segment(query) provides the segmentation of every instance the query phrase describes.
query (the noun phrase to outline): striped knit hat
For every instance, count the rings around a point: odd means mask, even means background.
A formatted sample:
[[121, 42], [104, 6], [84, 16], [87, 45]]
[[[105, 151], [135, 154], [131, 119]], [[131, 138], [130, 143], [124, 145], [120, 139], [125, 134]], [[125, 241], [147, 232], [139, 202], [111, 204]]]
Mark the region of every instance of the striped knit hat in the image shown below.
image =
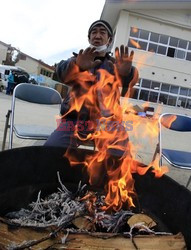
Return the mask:
[[98, 20], [94, 22], [93, 22], [90, 27], [88, 31], [88, 37], [90, 37], [90, 34], [92, 30], [95, 26], [100, 25], [104, 26], [108, 32], [109, 37], [113, 37], [113, 31], [109, 23], [104, 20]]

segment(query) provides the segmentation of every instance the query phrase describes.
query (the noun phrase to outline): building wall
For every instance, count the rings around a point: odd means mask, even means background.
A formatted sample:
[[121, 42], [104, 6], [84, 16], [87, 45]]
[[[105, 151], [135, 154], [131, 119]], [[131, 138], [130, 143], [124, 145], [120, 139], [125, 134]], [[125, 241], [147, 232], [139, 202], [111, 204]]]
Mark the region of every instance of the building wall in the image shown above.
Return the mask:
[[20, 59], [16, 64], [16, 66], [19, 66], [23, 68], [30, 74], [38, 74], [38, 68], [39, 64], [38, 66], [39, 63], [31, 58], [26, 56], [24, 59]]
[[[129, 40], [130, 33], [131, 27], [135, 27], [139, 29], [165, 35], [172, 37], [179, 38], [189, 41], [191, 41], [191, 14], [186, 10], [141, 10], [131, 11], [121, 10], [115, 29], [115, 33], [114, 48], [122, 44], [127, 45]], [[135, 53], [134, 58], [134, 64], [139, 70], [140, 78], [161, 82], [177, 86], [185, 87], [191, 89], [191, 61], [183, 59], [176, 58], [158, 54], [134, 48], [133, 49]]]
[[41, 62], [30, 57], [23, 55], [22, 54], [22, 58], [16, 63], [16, 66], [19, 66], [25, 69], [31, 76], [35, 78], [36, 81], [40, 84], [50, 85], [49, 83], [52, 78], [53, 74], [54, 71], [45, 65], [40, 63]]
[[2, 62], [6, 60], [7, 51], [7, 47], [0, 43], [0, 64], [4, 63]]

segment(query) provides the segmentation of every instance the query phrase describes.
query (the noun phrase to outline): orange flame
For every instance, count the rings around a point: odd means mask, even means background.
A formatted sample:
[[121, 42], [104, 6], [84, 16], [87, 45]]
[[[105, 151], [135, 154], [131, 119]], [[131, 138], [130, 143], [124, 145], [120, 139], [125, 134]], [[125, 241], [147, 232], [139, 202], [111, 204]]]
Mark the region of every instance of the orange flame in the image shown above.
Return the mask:
[[163, 117], [162, 118], [162, 122], [163, 126], [167, 127], [165, 128], [170, 128], [173, 122], [176, 120], [177, 116], [175, 115], [169, 115], [171, 116]]
[[130, 39], [130, 43], [136, 48], [140, 49], [141, 47], [139, 43], [132, 39]]
[[[145, 174], [150, 168], [156, 177], [160, 177], [168, 169], [159, 167], [159, 159], [156, 159], [147, 166], [140, 164], [136, 158], [136, 152], [139, 146], [134, 145], [130, 142], [129, 137], [132, 133], [136, 137], [141, 139], [148, 138], [156, 138], [158, 134], [158, 119], [151, 119], [147, 122], [140, 117], [130, 112], [127, 116], [124, 112], [127, 108], [132, 109], [127, 104], [125, 110], [120, 104], [120, 95], [119, 88], [121, 84], [120, 80], [116, 73], [116, 78], [105, 70], [101, 69], [98, 71], [99, 75], [98, 81], [93, 75], [86, 71], [81, 73], [76, 65], [67, 79], [67, 82], [77, 82], [76, 86], [71, 93], [72, 98], [70, 112], [74, 110], [79, 112], [84, 105], [89, 111], [89, 117], [92, 123], [92, 131], [85, 136], [81, 136], [78, 126], [75, 126], [74, 136], [81, 140], [94, 140], [97, 151], [92, 155], [87, 156], [84, 162], [89, 174], [89, 180], [90, 184], [95, 185], [99, 184], [105, 176], [105, 189], [106, 191], [105, 206], [101, 208], [104, 210], [111, 209], [118, 210], [125, 206], [129, 208], [134, 206], [133, 197], [135, 195], [133, 173], [137, 173], [141, 175]], [[77, 164], [77, 160], [67, 150], [66, 155], [72, 164]], [[140, 126], [142, 126], [141, 133], [136, 132]], [[99, 127], [96, 121], [99, 121]], [[93, 80], [94, 84], [90, 84]], [[133, 129], [133, 131], [128, 131]]]

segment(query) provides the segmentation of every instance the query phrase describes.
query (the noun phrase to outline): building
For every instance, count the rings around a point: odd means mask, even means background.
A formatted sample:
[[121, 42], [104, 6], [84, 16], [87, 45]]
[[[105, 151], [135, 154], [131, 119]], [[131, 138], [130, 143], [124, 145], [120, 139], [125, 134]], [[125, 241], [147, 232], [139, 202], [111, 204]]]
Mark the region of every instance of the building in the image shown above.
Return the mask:
[[18, 58], [16, 63], [15, 65], [23, 68], [32, 76], [33, 76], [38, 83], [49, 83], [53, 77], [54, 71], [55, 71], [55, 67], [49, 65], [40, 60], [38, 60], [22, 52], [19, 52]]
[[4, 64], [5, 60], [6, 61], [9, 50], [11, 47], [11, 45], [9, 44], [3, 43], [5, 42], [0, 41], [0, 64]]
[[[32, 77], [40, 84], [41, 84], [54, 87], [58, 82], [53, 80], [52, 79], [55, 71], [55, 67], [47, 64], [40, 60], [38, 60], [22, 52], [11, 46], [11, 44], [7, 44], [1, 41], [0, 42], [0, 64], [11, 65], [13, 66], [17, 66], [26, 70], [30, 75]], [[14, 60], [13, 62], [12, 57], [14, 52], [18, 54], [15, 62]]]
[[175, 1], [139, 0], [116, 0], [106, 0], [101, 16], [101, 19], [108, 21], [111, 25], [115, 33], [114, 45], [113, 48], [122, 44], [127, 45], [135, 51], [134, 64], [139, 70], [140, 81], [136, 84], [133, 98], [136, 99], [156, 103], [160, 103], [166, 105], [191, 109], [191, 0], [183, 1], [173, 0]]

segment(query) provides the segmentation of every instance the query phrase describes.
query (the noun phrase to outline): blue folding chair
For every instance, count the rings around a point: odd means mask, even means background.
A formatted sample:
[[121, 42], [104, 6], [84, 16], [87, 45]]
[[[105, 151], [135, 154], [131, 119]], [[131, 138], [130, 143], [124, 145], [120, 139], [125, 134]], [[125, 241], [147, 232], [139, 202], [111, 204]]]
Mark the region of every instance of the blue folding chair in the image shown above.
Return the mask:
[[[171, 165], [177, 168], [191, 170], [191, 152], [189, 152], [177, 150], [163, 148], [162, 141], [162, 127], [164, 127], [170, 130], [172, 130], [182, 132], [191, 132], [191, 117], [183, 115], [177, 114], [167, 113], [163, 113], [159, 118], [159, 145], [160, 161], [160, 165], [162, 165], [162, 158], [163, 158]], [[190, 176], [186, 185], [187, 188], [190, 183], [191, 181], [191, 176]]]

